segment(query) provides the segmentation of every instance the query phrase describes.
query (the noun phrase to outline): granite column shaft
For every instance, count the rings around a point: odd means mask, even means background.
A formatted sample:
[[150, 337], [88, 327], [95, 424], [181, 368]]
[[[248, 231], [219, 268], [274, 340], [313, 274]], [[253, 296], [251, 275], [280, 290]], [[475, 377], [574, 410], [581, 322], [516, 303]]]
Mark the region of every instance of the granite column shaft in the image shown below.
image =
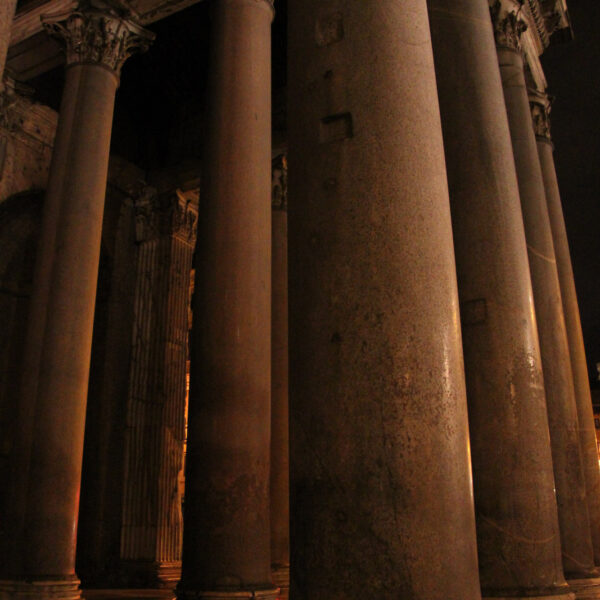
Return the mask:
[[453, 246], [441, 130], [426, 0], [378, 1], [291, 0], [288, 4], [289, 74], [289, 229], [291, 505], [291, 595], [297, 600], [380, 598], [410, 598], [414, 600], [476, 600], [480, 598], [468, 447], [468, 431]]
[[269, 485], [270, 471], [271, 315], [271, 30], [273, 7], [269, 0], [214, 0], [213, 9], [208, 129], [204, 155], [198, 234], [195, 263], [196, 272], [191, 341], [190, 387], [182, 578], [178, 590], [179, 598], [277, 598], [277, 589], [271, 584]]
[[600, 566], [600, 471], [598, 463], [598, 455], [590, 389], [580, 317], [565, 225], [553, 157], [553, 146], [548, 140], [538, 138], [537, 144], [545, 187], [558, 271], [564, 315], [567, 332], [577, 405], [580, 440], [586, 487], [588, 508], [594, 549], [595, 564]]
[[534, 313], [532, 291], [516, 173], [490, 14], [487, 0], [428, 0], [448, 174], [462, 324], [477, 527], [480, 576], [484, 596], [537, 597], [557, 594], [557, 598], [571, 598], [562, 570], [560, 540], [541, 360]]
[[[67, 68], [61, 110], [46, 196], [38, 259], [36, 266], [24, 365], [32, 370], [23, 374], [20, 421], [23, 434], [16, 459], [23, 472], [16, 484], [9, 511], [20, 540], [15, 550], [9, 580], [0, 583], [0, 598], [80, 598], [75, 570], [75, 549], [85, 414], [96, 285], [114, 101], [120, 66], [134, 49], [144, 46], [152, 36], [111, 9], [47, 16], [45, 23], [50, 32], [64, 40], [67, 48]], [[112, 50], [98, 56], [98, 47]], [[90, 56], [90, 41], [96, 41]], [[82, 43], [84, 32], [89, 35]]]
[[[562, 302], [544, 186], [532, 123], [524, 72], [524, 59], [518, 47], [508, 45], [500, 41], [498, 45], [498, 55], [514, 155], [526, 238], [543, 368], [559, 519], [564, 570], [567, 577], [596, 577], [583, 471], [579, 440], [577, 411]], [[520, 26], [513, 14], [506, 17]]]

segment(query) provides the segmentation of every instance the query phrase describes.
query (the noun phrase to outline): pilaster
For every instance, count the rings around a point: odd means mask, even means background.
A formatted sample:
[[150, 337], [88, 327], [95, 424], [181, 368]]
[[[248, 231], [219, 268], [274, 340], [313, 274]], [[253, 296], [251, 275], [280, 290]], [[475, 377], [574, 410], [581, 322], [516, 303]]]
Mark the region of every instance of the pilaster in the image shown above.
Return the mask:
[[179, 578], [181, 569], [182, 519], [182, 490], [178, 487], [183, 464], [183, 447], [185, 435], [186, 369], [188, 351], [188, 307], [191, 267], [198, 215], [197, 206], [180, 191], [161, 197], [150, 186], [144, 186], [134, 202], [136, 239], [138, 250], [129, 396], [127, 400], [123, 512], [120, 556], [124, 579], [130, 584], [150, 586], [174, 586]]

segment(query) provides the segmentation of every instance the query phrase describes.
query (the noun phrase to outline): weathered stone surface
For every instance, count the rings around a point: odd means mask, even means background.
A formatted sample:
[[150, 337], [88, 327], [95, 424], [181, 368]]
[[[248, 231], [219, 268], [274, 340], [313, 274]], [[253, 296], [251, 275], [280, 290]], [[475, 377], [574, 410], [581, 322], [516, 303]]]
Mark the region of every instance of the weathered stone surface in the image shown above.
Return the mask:
[[182, 491], [179, 487], [180, 472], [183, 468], [183, 448], [185, 433], [186, 374], [190, 276], [197, 221], [197, 208], [180, 192], [161, 197], [151, 188], [146, 187], [134, 201], [136, 238], [138, 249], [130, 379], [126, 413], [123, 513], [121, 532], [120, 557], [129, 580], [153, 587], [160, 585], [175, 585], [179, 579], [181, 567], [182, 519], [181, 509]]
[[536, 144], [525, 79], [522, 55], [513, 49], [499, 44], [498, 55], [517, 174], [526, 237], [543, 368], [559, 519], [564, 570], [567, 577], [587, 577], [595, 575], [590, 526], [586, 502], [585, 485], [579, 441], [577, 412], [566, 330], [543, 179]]
[[217, 598], [276, 597], [278, 591], [271, 585], [269, 490], [270, 467], [271, 319], [271, 23], [274, 9], [269, 1], [229, 0], [213, 3], [212, 54], [209, 94], [210, 110], [201, 187], [202, 204], [195, 261], [196, 271], [191, 342], [190, 388], [182, 579], [178, 589], [178, 598]]
[[[569, 593], [562, 572], [557, 511], [541, 361], [534, 312], [526, 244], [509, 128], [487, 0], [428, 0], [448, 172], [461, 311], [477, 527], [480, 576], [484, 596], [538, 596]], [[501, 28], [503, 40], [514, 38], [518, 25], [511, 22]]]
[[3, 83], [4, 89], [0, 90], [0, 202], [14, 194], [35, 189], [41, 190], [46, 187], [51, 156], [58, 116], [56, 112], [48, 107], [32, 101], [27, 94], [30, 90], [6, 77]]
[[117, 583], [117, 560], [120, 542], [123, 487], [123, 454], [126, 399], [128, 394], [135, 288], [136, 247], [133, 228], [133, 209], [130, 189], [144, 174], [129, 163], [111, 156], [103, 221], [102, 242], [96, 301], [86, 417], [81, 492], [79, 511], [76, 570], [84, 586], [97, 585], [103, 587]]
[[11, 31], [17, 0], [4, 0], [0, 5], [0, 89], [2, 86], [2, 78], [6, 61], [7, 53], [10, 41]]
[[541, 166], [551, 227], [562, 301], [569, 346], [577, 409], [580, 441], [586, 488], [586, 495], [590, 521], [595, 564], [600, 566], [600, 471], [598, 461], [598, 454], [587, 366], [578, 304], [568, 243], [553, 155], [553, 147], [550, 140], [549, 107], [547, 101], [541, 105], [537, 101], [533, 106], [533, 111], [537, 108], [539, 125], [536, 129], [537, 148]]
[[[15, 524], [18, 542], [14, 552], [22, 562], [17, 571], [7, 574], [17, 585], [16, 597], [26, 595], [35, 590], [38, 598], [79, 597], [74, 567], [85, 413], [95, 299], [114, 100], [118, 78], [100, 59], [96, 64], [71, 64], [67, 73], [46, 198], [24, 354], [19, 422], [21, 433], [15, 467], [14, 493], [7, 515]], [[55, 582], [52, 586], [45, 585], [49, 578]]]
[[291, 497], [292, 597], [298, 600], [381, 598], [410, 598], [416, 600], [478, 600], [479, 594], [465, 396], [454, 259], [442, 139], [426, 1], [296, 0], [288, 2], [289, 64], [289, 198]]

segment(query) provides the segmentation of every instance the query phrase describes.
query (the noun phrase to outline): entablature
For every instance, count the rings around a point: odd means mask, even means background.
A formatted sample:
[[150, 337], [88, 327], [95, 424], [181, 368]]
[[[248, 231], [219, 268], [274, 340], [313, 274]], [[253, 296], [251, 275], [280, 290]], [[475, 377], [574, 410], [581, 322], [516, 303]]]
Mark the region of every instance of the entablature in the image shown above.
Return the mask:
[[490, 7], [502, 15], [513, 14], [526, 25], [526, 29], [521, 33], [520, 44], [524, 57], [531, 86], [540, 91], [546, 91], [547, 83], [539, 57], [551, 43], [565, 41], [573, 38], [566, 0], [489, 0]]

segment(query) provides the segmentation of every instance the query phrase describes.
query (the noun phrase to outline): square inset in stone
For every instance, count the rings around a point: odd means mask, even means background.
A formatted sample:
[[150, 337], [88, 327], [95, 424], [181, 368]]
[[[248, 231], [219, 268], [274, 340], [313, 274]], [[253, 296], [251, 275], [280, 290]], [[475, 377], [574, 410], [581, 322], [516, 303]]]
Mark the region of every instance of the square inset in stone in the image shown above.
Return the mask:
[[331, 115], [321, 119], [320, 128], [320, 143], [326, 143], [351, 138], [353, 137], [353, 128], [352, 115], [349, 113], [340, 113], [342, 114]]

